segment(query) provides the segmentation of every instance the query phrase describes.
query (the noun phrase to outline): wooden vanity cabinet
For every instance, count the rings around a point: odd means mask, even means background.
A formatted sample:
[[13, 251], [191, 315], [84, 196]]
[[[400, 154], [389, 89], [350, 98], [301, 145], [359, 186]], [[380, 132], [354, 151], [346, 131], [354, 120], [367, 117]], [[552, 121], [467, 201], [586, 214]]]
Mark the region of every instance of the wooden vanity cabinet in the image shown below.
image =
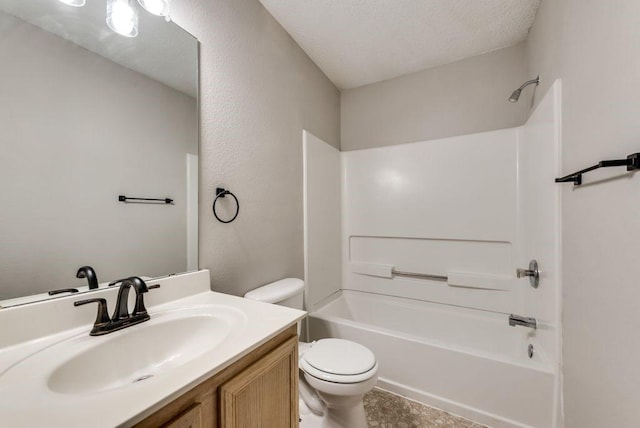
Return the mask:
[[293, 428], [299, 426], [298, 399], [298, 371], [297, 330], [295, 326], [274, 338], [246, 356], [176, 399], [136, 425], [136, 427], [205, 428]]

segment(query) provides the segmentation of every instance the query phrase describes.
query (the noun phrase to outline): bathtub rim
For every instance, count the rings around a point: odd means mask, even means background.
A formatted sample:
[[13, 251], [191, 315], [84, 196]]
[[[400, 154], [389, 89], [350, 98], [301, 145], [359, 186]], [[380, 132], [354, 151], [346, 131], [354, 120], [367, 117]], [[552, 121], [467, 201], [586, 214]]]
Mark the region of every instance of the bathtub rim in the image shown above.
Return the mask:
[[[355, 328], [359, 328], [371, 333], [378, 333], [425, 345], [484, 359], [512, 365], [518, 367], [556, 376], [557, 372], [553, 363], [544, 352], [536, 338], [528, 340], [536, 347], [540, 360], [527, 360], [461, 346], [451, 345], [444, 342], [379, 326], [356, 321], [335, 315], [327, 315], [322, 311], [342, 297], [347, 299], [348, 294], [374, 296], [382, 298], [387, 297], [415, 302], [423, 302], [440, 306], [454, 308], [458, 306], [444, 304], [436, 302], [418, 300], [356, 290], [341, 289], [319, 302], [308, 314], [308, 318], [317, 318], [331, 322], [345, 325]], [[491, 313], [503, 315], [504, 314], [464, 307], [459, 307], [466, 310]]]

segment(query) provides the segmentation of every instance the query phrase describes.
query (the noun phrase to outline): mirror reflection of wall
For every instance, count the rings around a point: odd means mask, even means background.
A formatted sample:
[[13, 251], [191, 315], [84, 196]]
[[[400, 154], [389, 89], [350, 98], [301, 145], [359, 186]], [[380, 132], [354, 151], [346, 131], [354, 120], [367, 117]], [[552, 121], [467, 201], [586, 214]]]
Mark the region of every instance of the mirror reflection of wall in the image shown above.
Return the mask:
[[[6, 12], [0, 12], [0, 139], [1, 143], [0, 178], [3, 187], [0, 198], [0, 234], [4, 249], [0, 254], [0, 300], [45, 292], [49, 290], [87, 285], [85, 280], [75, 278], [76, 270], [83, 265], [93, 265], [101, 283], [132, 275], [155, 277], [187, 270], [187, 246], [197, 247], [197, 242], [187, 242], [187, 229], [197, 227], [187, 221], [187, 194], [197, 194], [197, 180], [188, 180], [188, 162], [193, 166], [198, 153], [197, 90], [197, 41], [173, 24], [161, 23], [189, 38], [193, 90], [182, 91], [116, 62]], [[120, 194], [134, 197], [173, 198], [174, 204], [130, 204], [117, 201]]]

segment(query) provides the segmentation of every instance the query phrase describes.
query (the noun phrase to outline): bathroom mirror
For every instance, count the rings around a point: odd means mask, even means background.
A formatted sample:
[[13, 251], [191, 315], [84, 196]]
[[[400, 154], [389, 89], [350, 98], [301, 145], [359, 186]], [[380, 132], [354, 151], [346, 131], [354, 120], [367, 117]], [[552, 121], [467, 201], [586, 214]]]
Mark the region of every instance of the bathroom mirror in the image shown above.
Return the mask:
[[[0, 307], [48, 298], [48, 291], [75, 287], [80, 292], [87, 290], [88, 280], [75, 278], [79, 267], [92, 265], [102, 288], [113, 280], [134, 275], [149, 278], [197, 269], [198, 40], [173, 23], [147, 12], [134, 2], [139, 18], [137, 37], [124, 37], [112, 31], [106, 23], [106, 0], [91, 0], [77, 8], [58, 0], [0, 0], [0, 178], [2, 185], [0, 217]], [[157, 198], [161, 201], [118, 200], [121, 195], [136, 198]]]

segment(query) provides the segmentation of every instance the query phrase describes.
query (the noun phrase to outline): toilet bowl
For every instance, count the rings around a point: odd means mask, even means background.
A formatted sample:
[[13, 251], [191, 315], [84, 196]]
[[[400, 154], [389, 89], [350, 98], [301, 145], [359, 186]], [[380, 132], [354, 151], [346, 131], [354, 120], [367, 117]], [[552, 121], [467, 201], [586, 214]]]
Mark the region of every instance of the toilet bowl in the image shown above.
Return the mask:
[[[315, 391], [325, 407], [323, 414], [325, 418], [321, 426], [329, 428], [356, 427], [367, 427], [363, 403], [363, 396], [374, 387], [377, 381], [378, 365], [374, 355], [368, 348], [351, 341], [340, 339], [323, 339], [314, 343], [300, 356], [299, 365], [305, 380]], [[302, 426], [304, 427], [304, 416]]]
[[[363, 396], [374, 387], [377, 381], [378, 365], [374, 354], [366, 347], [357, 343], [342, 339], [328, 338], [309, 343], [299, 342], [299, 366], [301, 373], [299, 388], [301, 401], [300, 428], [366, 428], [367, 424], [363, 403]], [[245, 298], [302, 309], [302, 296], [304, 289], [304, 283], [301, 279], [287, 278], [258, 288], [245, 294]]]

